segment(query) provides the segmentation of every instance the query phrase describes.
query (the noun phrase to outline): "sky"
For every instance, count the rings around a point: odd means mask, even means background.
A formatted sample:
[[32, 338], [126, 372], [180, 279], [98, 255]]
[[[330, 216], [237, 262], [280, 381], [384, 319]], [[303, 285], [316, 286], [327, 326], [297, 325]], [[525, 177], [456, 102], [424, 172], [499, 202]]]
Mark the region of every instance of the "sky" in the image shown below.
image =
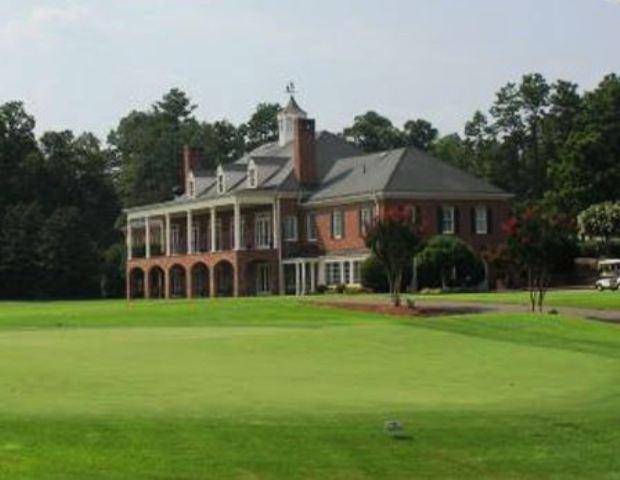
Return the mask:
[[225, 118], [235, 123], [245, 122], [259, 101], [286, 102], [285, 85], [294, 80], [300, 105], [317, 121], [317, 128], [338, 131], [350, 124], [354, 116], [373, 108], [399, 125], [412, 118], [427, 118], [444, 134], [460, 130], [476, 109], [488, 110], [499, 87], [530, 72], [540, 72], [552, 81], [562, 77], [590, 90], [609, 72], [620, 73], [620, 0], [310, 0], [84, 0], [80, 1], [0, 0], [0, 102], [22, 100], [37, 120], [37, 133], [49, 130], [92, 131], [102, 138], [132, 109], [146, 109], [172, 87], [182, 88], [198, 106], [197, 117], [209, 121]]

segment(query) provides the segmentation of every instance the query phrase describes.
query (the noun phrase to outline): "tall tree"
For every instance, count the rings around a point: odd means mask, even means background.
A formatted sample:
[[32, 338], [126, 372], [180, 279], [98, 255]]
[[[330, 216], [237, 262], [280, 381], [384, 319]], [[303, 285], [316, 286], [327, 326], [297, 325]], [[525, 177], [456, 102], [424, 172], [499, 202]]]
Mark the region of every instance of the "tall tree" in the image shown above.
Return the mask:
[[392, 122], [387, 118], [373, 111], [370, 111], [364, 114], [356, 116], [352, 126], [345, 128], [343, 132], [344, 137], [348, 138], [360, 148], [366, 152], [373, 152], [402, 147], [405, 143], [403, 133], [393, 126]]
[[426, 151], [430, 150], [433, 144], [437, 138], [439, 133], [437, 129], [428, 121], [423, 119], [408, 120], [404, 125], [403, 130], [406, 145], [413, 146]]
[[277, 115], [281, 108], [278, 103], [259, 103], [256, 108], [255, 112], [251, 116], [247, 124], [242, 127], [246, 137], [247, 149], [250, 151], [263, 144], [274, 141], [278, 139], [278, 124]]

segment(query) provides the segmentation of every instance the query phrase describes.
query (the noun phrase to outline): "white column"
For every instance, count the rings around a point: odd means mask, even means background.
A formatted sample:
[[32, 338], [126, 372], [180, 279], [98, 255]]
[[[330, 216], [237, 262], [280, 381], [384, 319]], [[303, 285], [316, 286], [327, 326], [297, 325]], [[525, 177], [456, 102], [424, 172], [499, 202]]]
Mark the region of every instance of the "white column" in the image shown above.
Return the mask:
[[211, 237], [211, 252], [215, 252], [216, 250], [216, 209], [215, 207], [211, 207], [210, 211], [210, 215]]
[[150, 221], [148, 216], [144, 218], [145, 228], [145, 255], [147, 259], [152, 257], [151, 256], [151, 247], [150, 226]]
[[300, 284], [299, 280], [300, 266], [298, 262], [294, 262], [295, 268], [295, 293], [296, 295], [300, 295]]
[[165, 244], [166, 242], [165, 248], [166, 256], [171, 256], [171, 227], [170, 222], [171, 224], [170, 214], [166, 212], [165, 219]]
[[128, 217], [127, 222], [127, 233], [126, 237], [127, 243], [127, 257], [129, 261], [133, 258], [133, 246], [132, 231], [132, 227], [131, 222]]
[[187, 254], [190, 255], [194, 253], [193, 238], [192, 225], [193, 227], [193, 218], [191, 210], [188, 210], [187, 213], [187, 228], [186, 226], [187, 232]]
[[234, 250], [241, 250], [241, 240], [240, 236], [241, 226], [241, 220], [240, 203], [237, 201], [235, 201], [234, 208]]
[[346, 284], [345, 273], [345, 271], [344, 266], [345, 262], [340, 262], [340, 283], [342, 284]]
[[319, 261], [318, 263], [317, 261], [318, 271], [318, 284], [321, 285], [325, 285], [326, 283], [326, 279], [325, 264], [323, 261]]
[[280, 249], [280, 207], [279, 200], [275, 198], [273, 205], [273, 241], [274, 249]]
[[317, 263], [313, 261], [309, 263], [310, 267], [310, 293], [315, 293], [316, 289], [316, 276], [315, 278], [316, 271], [316, 267]]
[[163, 253], [162, 250], [166, 251], [165, 250], [165, 225], [163, 226], [160, 224], [160, 249], [160, 255]]
[[306, 262], [302, 260], [301, 265], [301, 294], [304, 295], [306, 294]]
[[349, 278], [347, 283], [352, 284], [354, 283], [354, 261], [351, 260], [349, 263]]

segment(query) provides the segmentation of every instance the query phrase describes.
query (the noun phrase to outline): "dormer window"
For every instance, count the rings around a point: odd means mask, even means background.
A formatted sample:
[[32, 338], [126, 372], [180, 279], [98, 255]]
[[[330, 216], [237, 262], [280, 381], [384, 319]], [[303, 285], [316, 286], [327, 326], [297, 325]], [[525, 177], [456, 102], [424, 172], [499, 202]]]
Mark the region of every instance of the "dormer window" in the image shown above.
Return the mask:
[[257, 178], [257, 172], [256, 167], [252, 166], [251, 165], [248, 169], [248, 187], [251, 188], [256, 188], [258, 183]]
[[217, 190], [218, 194], [223, 194], [225, 191], [224, 174], [220, 171], [217, 175]]
[[189, 192], [188, 192], [190, 197], [193, 198], [195, 197], [195, 182], [192, 178], [189, 182]]

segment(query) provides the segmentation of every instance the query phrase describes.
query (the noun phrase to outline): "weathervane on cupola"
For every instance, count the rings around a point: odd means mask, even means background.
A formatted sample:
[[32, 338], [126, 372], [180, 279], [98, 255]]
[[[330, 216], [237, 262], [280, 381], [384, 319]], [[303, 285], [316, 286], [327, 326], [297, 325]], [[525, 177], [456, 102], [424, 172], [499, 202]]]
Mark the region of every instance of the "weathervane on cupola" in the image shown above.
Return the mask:
[[290, 81], [286, 86], [285, 90], [289, 98], [287, 105], [281, 109], [278, 115], [279, 141], [279, 145], [283, 146], [293, 140], [294, 132], [294, 124], [296, 119], [301, 118], [305, 119], [307, 116], [306, 112], [300, 108], [296, 101], [294, 96], [297, 92], [296, 87], [293, 81]]

